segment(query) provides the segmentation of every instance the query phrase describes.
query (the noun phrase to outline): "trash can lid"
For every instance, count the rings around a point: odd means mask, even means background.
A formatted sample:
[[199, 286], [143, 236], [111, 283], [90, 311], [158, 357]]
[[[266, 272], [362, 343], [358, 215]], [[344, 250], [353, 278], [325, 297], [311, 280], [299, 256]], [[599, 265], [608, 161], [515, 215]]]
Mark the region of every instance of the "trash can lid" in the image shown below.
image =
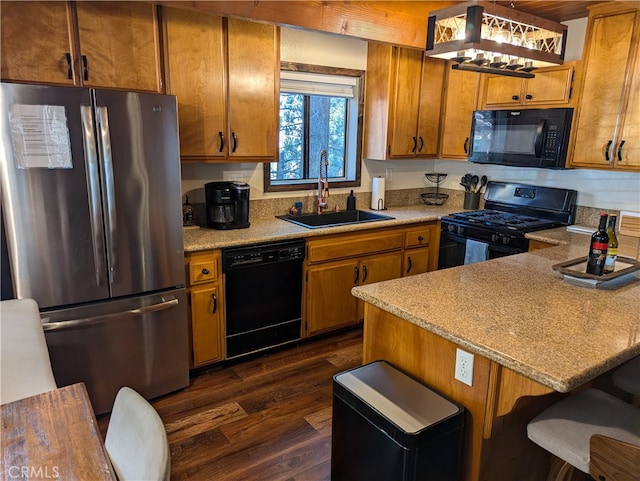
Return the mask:
[[460, 411], [459, 407], [410, 377], [383, 361], [377, 361], [334, 376], [334, 380], [407, 433], [416, 433]]

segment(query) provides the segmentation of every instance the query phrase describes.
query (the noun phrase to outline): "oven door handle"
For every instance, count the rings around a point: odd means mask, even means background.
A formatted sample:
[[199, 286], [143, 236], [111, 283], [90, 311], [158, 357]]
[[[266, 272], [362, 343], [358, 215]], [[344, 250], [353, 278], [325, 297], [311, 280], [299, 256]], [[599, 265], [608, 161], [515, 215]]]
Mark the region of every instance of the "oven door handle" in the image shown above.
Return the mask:
[[547, 131], [547, 122], [544, 118], [538, 122], [536, 129], [535, 141], [534, 148], [536, 158], [541, 158], [543, 153], [543, 148], [545, 143]]

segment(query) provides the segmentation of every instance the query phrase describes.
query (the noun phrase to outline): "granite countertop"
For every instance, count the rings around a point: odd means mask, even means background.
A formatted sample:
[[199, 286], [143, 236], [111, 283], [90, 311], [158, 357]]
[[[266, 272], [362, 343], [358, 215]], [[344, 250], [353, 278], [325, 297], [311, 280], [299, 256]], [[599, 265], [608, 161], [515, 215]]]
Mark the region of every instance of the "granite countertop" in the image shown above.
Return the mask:
[[[559, 228], [532, 234], [528, 236], [557, 246], [479, 263], [353, 288], [352, 292], [357, 297], [403, 319], [451, 341], [470, 351], [503, 365], [559, 392], [568, 392], [640, 353], [640, 279], [634, 277], [631, 282], [615, 290], [586, 287], [568, 282], [552, 269], [553, 264], [586, 256], [590, 236]], [[620, 235], [620, 255], [640, 259], [639, 239]]]
[[204, 228], [184, 228], [184, 252], [191, 252], [204, 250], [294, 239], [307, 238], [323, 235], [362, 231], [370, 229], [407, 225], [421, 222], [436, 221], [441, 217], [455, 212], [459, 212], [463, 209], [457, 205], [435, 207], [419, 205], [404, 207], [397, 207], [382, 211], [371, 211], [393, 217], [395, 219], [340, 226], [310, 229], [273, 217], [261, 217], [250, 220], [251, 226], [245, 229], [225, 230], [219, 230]]

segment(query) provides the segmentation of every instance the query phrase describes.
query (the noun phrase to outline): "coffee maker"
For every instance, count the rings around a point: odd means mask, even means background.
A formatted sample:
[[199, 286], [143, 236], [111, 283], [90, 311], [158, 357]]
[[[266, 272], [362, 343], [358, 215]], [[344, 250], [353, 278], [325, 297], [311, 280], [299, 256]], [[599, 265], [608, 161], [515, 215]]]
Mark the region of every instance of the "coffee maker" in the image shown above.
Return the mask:
[[229, 229], [248, 228], [250, 224], [249, 221], [249, 208], [250, 186], [242, 182], [232, 182], [225, 181], [221, 182], [212, 182], [205, 184], [206, 212], [207, 227], [223, 230]]

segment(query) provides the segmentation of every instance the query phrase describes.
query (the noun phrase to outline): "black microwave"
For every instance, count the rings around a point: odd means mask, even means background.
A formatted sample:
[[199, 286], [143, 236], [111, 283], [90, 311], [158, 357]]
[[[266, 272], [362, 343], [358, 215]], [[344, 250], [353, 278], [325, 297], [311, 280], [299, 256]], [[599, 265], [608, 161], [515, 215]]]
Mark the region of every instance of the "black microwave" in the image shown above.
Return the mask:
[[470, 147], [468, 160], [472, 162], [522, 167], [533, 167], [553, 169], [564, 169], [567, 153], [573, 113], [573, 108], [560, 108], [556, 109], [490, 110], [475, 111], [473, 115]]

